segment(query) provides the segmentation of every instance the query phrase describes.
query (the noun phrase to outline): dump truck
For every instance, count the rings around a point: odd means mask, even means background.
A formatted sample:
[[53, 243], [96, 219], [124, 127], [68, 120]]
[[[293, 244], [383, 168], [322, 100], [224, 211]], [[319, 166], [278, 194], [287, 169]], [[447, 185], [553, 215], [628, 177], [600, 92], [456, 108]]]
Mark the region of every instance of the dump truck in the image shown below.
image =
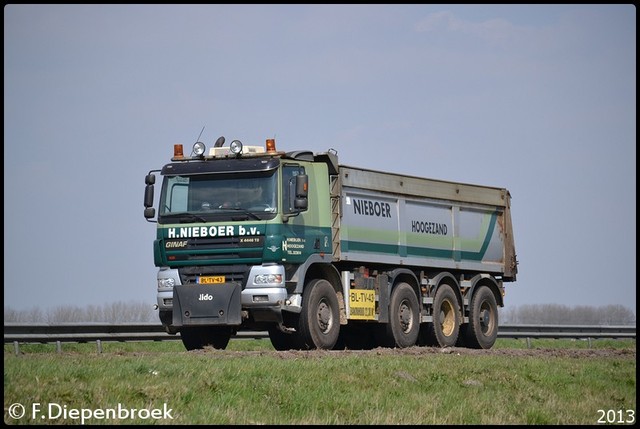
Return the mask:
[[[275, 139], [266, 139], [266, 145], [245, 145], [238, 139], [226, 146], [222, 136], [209, 149], [198, 140], [187, 157], [182, 144], [175, 144], [171, 162], [156, 170], [150, 170], [145, 178], [144, 218], [158, 225], [152, 251], [157, 272], [157, 309], [161, 323], [169, 334], [179, 334], [186, 350], [210, 347], [223, 350], [239, 331], [267, 332], [275, 350], [402, 348], [416, 346], [492, 348], [498, 333], [498, 307], [504, 307], [505, 283], [516, 281], [517, 262], [511, 219], [511, 196], [508, 189], [433, 179], [343, 165], [334, 149], [319, 153], [306, 150], [283, 152], [276, 149]], [[163, 177], [159, 196], [153, 192], [157, 174]]]

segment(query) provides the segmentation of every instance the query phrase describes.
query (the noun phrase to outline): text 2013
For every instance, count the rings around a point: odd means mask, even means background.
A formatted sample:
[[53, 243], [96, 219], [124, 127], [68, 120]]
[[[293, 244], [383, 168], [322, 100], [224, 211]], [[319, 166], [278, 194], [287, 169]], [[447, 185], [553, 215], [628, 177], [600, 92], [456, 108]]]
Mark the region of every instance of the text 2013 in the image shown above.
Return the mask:
[[608, 410], [598, 409], [597, 412], [599, 417], [597, 421], [598, 424], [634, 424], [636, 419], [635, 418], [635, 410]]

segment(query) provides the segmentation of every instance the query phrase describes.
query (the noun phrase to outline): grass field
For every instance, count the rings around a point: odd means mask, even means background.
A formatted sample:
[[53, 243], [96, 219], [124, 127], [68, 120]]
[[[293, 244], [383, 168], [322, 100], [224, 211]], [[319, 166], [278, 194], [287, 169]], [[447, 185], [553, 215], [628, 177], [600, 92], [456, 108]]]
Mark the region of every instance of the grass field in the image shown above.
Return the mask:
[[354, 353], [318, 351], [275, 352], [267, 340], [236, 339], [223, 351], [211, 349], [186, 353], [179, 341], [124, 343], [102, 343], [102, 353], [98, 353], [95, 344], [63, 344], [62, 353], [56, 353], [55, 344], [21, 345], [18, 357], [11, 343], [4, 348], [4, 419], [7, 424], [288, 424], [466, 424], [627, 424], [635, 422], [636, 392], [636, 340], [596, 340], [591, 342], [563, 340], [531, 340], [531, 350], [524, 340], [499, 339], [493, 349], [486, 351], [459, 349], [412, 348], [408, 350], [377, 349]]

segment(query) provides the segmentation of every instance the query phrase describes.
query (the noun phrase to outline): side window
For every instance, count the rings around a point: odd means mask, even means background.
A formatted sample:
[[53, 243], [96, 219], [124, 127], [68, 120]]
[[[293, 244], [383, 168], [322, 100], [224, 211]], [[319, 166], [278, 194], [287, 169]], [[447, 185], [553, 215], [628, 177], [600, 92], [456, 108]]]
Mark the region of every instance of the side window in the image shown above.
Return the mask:
[[165, 201], [160, 208], [160, 212], [163, 214], [168, 214], [188, 211], [187, 202], [188, 204], [188, 191], [189, 179], [179, 176], [174, 177], [169, 177], [165, 178], [165, 186], [164, 191], [165, 195], [163, 195], [161, 201]]
[[300, 211], [294, 209], [295, 191], [295, 177], [301, 174], [305, 174], [305, 169], [301, 166], [293, 164], [284, 164], [282, 171], [282, 184], [283, 188], [282, 192], [283, 198], [282, 205], [284, 215]]

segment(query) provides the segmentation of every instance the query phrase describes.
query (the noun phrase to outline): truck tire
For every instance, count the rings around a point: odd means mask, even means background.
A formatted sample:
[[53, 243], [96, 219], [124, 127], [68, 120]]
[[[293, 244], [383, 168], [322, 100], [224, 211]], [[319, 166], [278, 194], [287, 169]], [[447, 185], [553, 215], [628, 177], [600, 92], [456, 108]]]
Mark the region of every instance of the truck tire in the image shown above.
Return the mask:
[[331, 350], [335, 346], [340, 332], [339, 313], [339, 305], [336, 293], [332, 286], [327, 280], [321, 279], [313, 279], [306, 287], [303, 293], [302, 306], [299, 322], [299, 339], [304, 348], [309, 349], [324, 349]]
[[211, 346], [216, 349], [224, 350], [227, 346], [230, 340], [232, 333], [231, 327], [227, 326], [208, 326], [206, 327], [196, 327], [182, 328], [180, 332], [180, 336], [184, 346], [188, 350], [202, 349], [207, 346]]
[[465, 337], [465, 345], [471, 348], [482, 349], [490, 349], [494, 344], [496, 340], [498, 332], [498, 309], [495, 296], [488, 286], [481, 286], [474, 294], [471, 301], [469, 309], [469, 322], [466, 328]]
[[399, 283], [392, 291], [389, 307], [389, 323], [380, 326], [379, 331], [378, 342], [385, 347], [395, 347], [404, 348], [416, 345], [418, 338], [420, 327], [420, 310], [418, 298], [412, 287], [407, 283]]
[[447, 284], [442, 284], [436, 292], [433, 304], [433, 323], [426, 324], [430, 330], [429, 336], [435, 339], [437, 345], [441, 347], [451, 347], [455, 346], [458, 339], [460, 328], [460, 312], [457, 297], [452, 287]]

